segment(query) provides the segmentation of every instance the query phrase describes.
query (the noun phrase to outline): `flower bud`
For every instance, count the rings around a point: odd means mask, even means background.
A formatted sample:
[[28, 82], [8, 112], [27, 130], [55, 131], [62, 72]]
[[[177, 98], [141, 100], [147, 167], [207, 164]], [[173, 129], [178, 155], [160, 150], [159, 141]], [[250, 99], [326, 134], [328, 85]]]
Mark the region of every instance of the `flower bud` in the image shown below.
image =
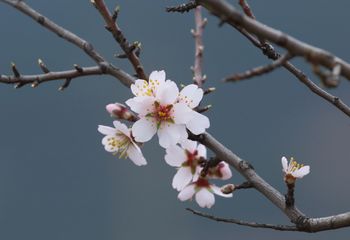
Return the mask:
[[130, 121], [136, 121], [137, 119], [137, 118], [134, 113], [131, 112], [125, 105], [118, 103], [114, 103], [106, 105], [106, 109], [109, 114], [110, 112], [111, 117], [118, 119], [122, 119]]
[[221, 192], [225, 194], [229, 194], [233, 192], [235, 189], [235, 185], [233, 184], [227, 184], [225, 185], [220, 188]]

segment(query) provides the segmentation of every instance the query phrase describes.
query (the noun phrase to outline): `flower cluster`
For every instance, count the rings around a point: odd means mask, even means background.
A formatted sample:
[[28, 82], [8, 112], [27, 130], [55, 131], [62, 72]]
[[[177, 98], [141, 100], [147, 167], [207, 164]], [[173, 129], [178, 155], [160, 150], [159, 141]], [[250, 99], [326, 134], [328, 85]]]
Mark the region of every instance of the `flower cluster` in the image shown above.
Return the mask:
[[148, 164], [143, 156], [140, 148], [142, 144], [152, 139], [157, 133], [160, 146], [166, 149], [165, 161], [170, 165], [178, 169], [176, 174], [173, 179], [172, 186], [180, 192], [178, 198], [183, 201], [190, 199], [194, 196], [196, 200], [201, 207], [211, 207], [215, 202], [213, 193], [226, 197], [232, 197], [231, 193], [223, 194], [220, 188], [209, 182], [210, 179], [221, 179], [225, 180], [230, 178], [232, 174], [227, 164], [223, 162], [214, 167], [208, 169], [204, 175], [202, 172], [206, 161], [206, 148], [202, 145], [188, 139], [188, 131], [196, 135], [203, 133], [210, 125], [209, 119], [195, 110], [200, 103], [203, 97], [203, 90], [194, 84], [187, 85], [183, 89], [179, 90], [175, 82], [166, 79], [165, 71], [153, 71], [150, 76], [148, 81], [140, 79], [136, 80], [131, 86], [131, 90], [134, 96], [125, 102], [127, 106], [117, 103], [107, 105], [106, 109], [113, 118], [131, 121], [135, 123], [130, 128], [118, 121], [113, 121], [114, 127], [102, 126], [98, 126], [98, 131], [106, 136], [102, 140], [105, 150], [114, 154], [119, 154], [119, 157], [129, 158], [133, 163], [139, 166]]

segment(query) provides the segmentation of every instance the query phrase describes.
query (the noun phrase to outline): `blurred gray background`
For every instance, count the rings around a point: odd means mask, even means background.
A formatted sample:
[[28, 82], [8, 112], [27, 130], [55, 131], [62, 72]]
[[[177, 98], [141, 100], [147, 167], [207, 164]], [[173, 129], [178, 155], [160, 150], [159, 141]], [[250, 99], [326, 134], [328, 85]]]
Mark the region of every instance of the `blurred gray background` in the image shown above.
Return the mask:
[[[279, 232], [271, 230], [255, 229], [210, 221], [190, 214], [185, 207], [200, 209], [195, 203], [178, 201], [176, 191], [171, 188], [171, 181], [176, 169], [167, 166], [164, 160], [164, 150], [158, 146], [156, 138], [143, 149], [149, 164], [145, 167], [137, 167], [130, 161], [120, 160], [105, 152], [101, 144], [102, 135], [97, 132], [97, 124], [112, 125], [112, 120], [105, 111], [105, 105], [116, 101], [123, 102], [132, 94], [113, 78], [96, 76], [75, 80], [65, 92], [57, 92], [60, 82], [44, 84], [33, 90], [29, 86], [14, 91], [12, 86], [0, 85], [0, 239], [9, 240], [32, 239], [38, 240], [149, 239], [281, 239], [344, 239], [349, 236], [350, 230], [345, 229], [312, 234]], [[350, 119], [328, 103], [313, 94], [287, 71], [280, 69], [271, 74], [234, 84], [224, 84], [219, 81], [229, 74], [246, 70], [270, 62], [237, 32], [229, 26], [218, 27], [218, 19], [208, 15], [209, 21], [204, 38], [205, 47], [204, 70], [208, 77], [206, 87], [217, 86], [217, 91], [205, 99], [204, 103], [213, 104], [213, 109], [207, 113], [211, 120], [210, 132], [240, 156], [253, 164], [260, 175], [284, 193], [280, 160], [281, 156], [293, 156], [302, 163], [311, 165], [311, 174], [297, 183], [297, 204], [308, 216], [317, 217], [349, 211]], [[169, 14], [164, 11], [166, 6], [178, 4], [182, 1], [151, 1], [121, 0], [107, 2], [112, 9], [117, 3], [122, 7], [118, 23], [130, 41], [138, 40], [143, 43], [142, 60], [146, 70], [165, 69], [169, 78], [179, 83], [190, 84], [192, 76], [190, 67], [193, 63], [194, 43], [189, 31], [193, 26], [193, 14]], [[343, 23], [349, 22], [350, 2], [345, 0], [283, 1], [274, 0], [256, 1], [250, 0], [250, 4], [259, 20], [309, 43], [326, 49], [349, 61], [350, 28]], [[10, 74], [10, 62], [14, 60], [21, 72], [29, 74], [40, 73], [36, 60], [41, 57], [52, 71], [70, 69], [75, 62], [83, 66], [94, 64], [84, 53], [41, 27], [35, 22], [1, 2], [0, 7], [0, 73]], [[27, 0], [29, 4], [58, 23], [93, 43], [96, 49], [116, 65], [130, 72], [128, 61], [113, 58], [113, 54], [121, 51], [104, 27], [100, 16], [87, 0], [63, 1]], [[288, 223], [288, 219], [269, 202], [253, 190], [235, 192], [233, 199], [216, 198], [217, 202], [212, 209], [204, 211], [215, 215], [269, 223]], [[344, 79], [338, 88], [330, 91], [350, 104], [350, 83]], [[309, 70], [310, 66], [301, 59], [292, 61], [319, 83]], [[243, 179], [235, 172], [231, 182], [240, 183]]]

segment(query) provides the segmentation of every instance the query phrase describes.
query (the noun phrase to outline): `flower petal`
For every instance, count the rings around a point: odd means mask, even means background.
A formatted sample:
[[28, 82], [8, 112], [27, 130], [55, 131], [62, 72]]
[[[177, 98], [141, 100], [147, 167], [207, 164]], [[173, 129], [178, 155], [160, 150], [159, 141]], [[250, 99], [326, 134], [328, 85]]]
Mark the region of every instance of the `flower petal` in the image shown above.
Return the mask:
[[199, 156], [205, 158], [206, 160], [207, 156], [207, 150], [205, 146], [201, 144], [198, 144], [197, 151], [198, 149], [198, 154]]
[[228, 198], [233, 196], [233, 195], [232, 193], [228, 194], [226, 194], [222, 193], [221, 189], [218, 187], [214, 185], [211, 185], [211, 188], [215, 194], [220, 196], [223, 197]]
[[141, 115], [142, 116], [144, 116], [150, 112], [152, 112], [154, 108], [155, 97], [145, 96], [141, 96], [139, 97], [135, 97], [127, 100], [126, 103], [131, 109], [133, 111]]
[[187, 186], [182, 190], [181, 191], [178, 195], [178, 199], [182, 201], [185, 201], [191, 199], [195, 193], [195, 188], [194, 184], [191, 184]]
[[110, 126], [99, 125], [98, 127], [98, 131], [103, 134], [106, 135], [115, 135], [116, 131], [117, 132], [115, 128], [109, 127]]
[[189, 167], [182, 167], [180, 168], [179, 168], [173, 179], [172, 183], [172, 187], [177, 190], [180, 191], [187, 185], [191, 182], [193, 176]]
[[147, 162], [142, 153], [140, 148], [135, 144], [130, 144], [129, 148], [128, 146], [127, 154], [130, 160], [133, 161], [134, 164], [138, 166], [146, 165], [147, 163]]
[[210, 122], [208, 118], [206, 116], [199, 113], [195, 111], [192, 111], [192, 117], [190, 121], [186, 123], [186, 127], [194, 134], [196, 135], [204, 133], [206, 129], [210, 127]]
[[103, 144], [106, 151], [109, 152], [117, 152], [119, 148], [115, 145], [107, 144], [109, 143], [109, 139], [114, 138], [114, 136], [109, 135], [105, 136], [102, 140], [102, 144]]
[[195, 196], [195, 198], [199, 206], [203, 208], [205, 207], [210, 208], [214, 205], [215, 201], [215, 199], [214, 194], [209, 191], [205, 188], [203, 188], [197, 192]]
[[[154, 81], [155, 85], [160, 85], [164, 83], [166, 78], [166, 74], [164, 70], [160, 70], [162, 71], [152, 71], [149, 77], [149, 81], [152, 85], [152, 81], [153, 83]], [[158, 83], [160, 84], [157, 84]]]
[[310, 167], [308, 166], [304, 166], [299, 169], [293, 172], [292, 171], [292, 175], [296, 178], [301, 178], [308, 174], [309, 174], [310, 170]]
[[178, 88], [175, 82], [171, 81], [166, 81], [166, 82], [158, 87], [156, 93], [156, 98], [159, 102], [161, 105], [165, 105], [174, 104], [178, 96], [179, 92]]
[[157, 128], [156, 124], [152, 118], [141, 118], [133, 124], [132, 129], [132, 134], [137, 142], [145, 142], [150, 140], [155, 134], [157, 130]]
[[192, 154], [196, 149], [197, 151], [197, 142], [195, 141], [190, 140], [186, 139], [187, 140], [181, 141], [181, 144], [182, 148], [183, 148], [191, 152]]
[[173, 107], [173, 112], [174, 122], [178, 124], [185, 124], [189, 122], [194, 116], [192, 112], [193, 112], [186, 104], [182, 103], [175, 103]]
[[167, 148], [179, 142], [180, 138], [181, 138], [179, 129], [179, 125], [178, 125], [171, 123], [163, 122], [159, 128], [158, 131], [159, 144], [164, 148]]
[[118, 121], [113, 121], [113, 125], [114, 125], [116, 130], [122, 133], [128, 137], [130, 138], [130, 129], [124, 124]]
[[232, 173], [230, 168], [228, 164], [225, 162], [223, 161], [219, 163], [220, 167], [221, 178], [219, 179], [223, 180], [227, 180], [231, 178], [232, 177]]
[[191, 85], [188, 85], [181, 90], [179, 94], [179, 101], [188, 105], [192, 109], [198, 106], [203, 97], [203, 90], [199, 88], [198, 87], [198, 86], [194, 84], [189, 84]]
[[283, 156], [281, 160], [282, 165], [283, 169], [283, 170], [286, 174], [288, 167], [288, 162], [287, 158]]
[[166, 163], [173, 167], [180, 167], [187, 159], [187, 157], [183, 149], [176, 145], [172, 146], [170, 146], [170, 147], [166, 149], [166, 153], [165, 158]]
[[136, 96], [151, 96], [151, 92], [152, 93], [149, 88], [148, 82], [144, 80], [140, 79], [137, 79], [134, 84], [131, 85], [131, 89], [132, 93]]

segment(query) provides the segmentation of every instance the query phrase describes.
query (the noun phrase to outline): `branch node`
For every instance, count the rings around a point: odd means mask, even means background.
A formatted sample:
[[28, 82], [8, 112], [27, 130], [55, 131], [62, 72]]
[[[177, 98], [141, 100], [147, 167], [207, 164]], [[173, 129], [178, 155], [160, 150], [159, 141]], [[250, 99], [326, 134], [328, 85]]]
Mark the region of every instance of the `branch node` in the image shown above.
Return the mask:
[[181, 4], [177, 6], [166, 7], [166, 12], [176, 12], [183, 13], [188, 12], [193, 9], [197, 7], [198, 5], [195, 1], [191, 1], [187, 3]]
[[44, 73], [49, 73], [50, 71], [47, 67], [42, 60], [42, 59], [39, 58], [38, 60], [38, 64], [41, 69]]

